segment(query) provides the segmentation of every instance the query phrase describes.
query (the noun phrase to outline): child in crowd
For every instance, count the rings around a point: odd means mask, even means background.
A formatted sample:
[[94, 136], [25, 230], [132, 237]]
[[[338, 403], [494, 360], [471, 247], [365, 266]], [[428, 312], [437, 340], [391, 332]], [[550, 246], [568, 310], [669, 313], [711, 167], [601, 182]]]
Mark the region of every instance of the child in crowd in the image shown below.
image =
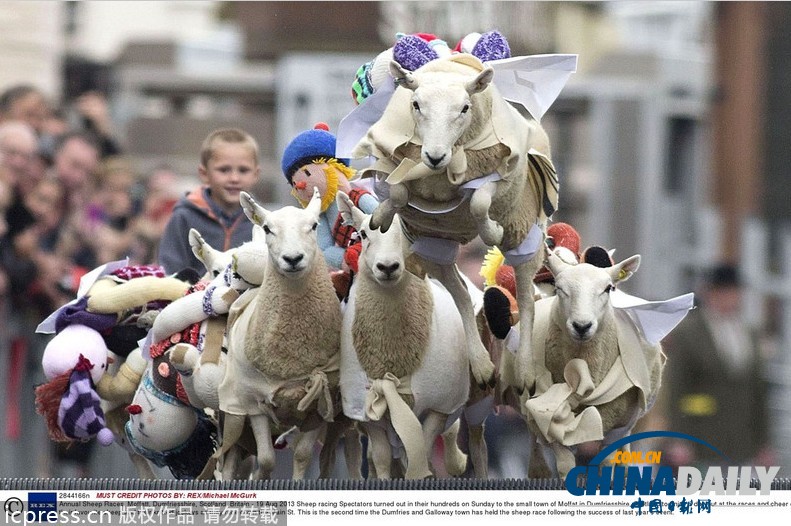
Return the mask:
[[258, 145], [254, 138], [240, 129], [230, 128], [213, 131], [204, 141], [201, 150], [199, 174], [202, 185], [190, 192], [177, 203], [160, 242], [158, 260], [168, 273], [175, 273], [189, 267], [201, 272], [203, 265], [193, 254], [188, 239], [188, 233], [191, 228], [198, 230], [209, 245], [219, 250], [228, 250], [252, 239], [252, 224], [244, 215], [240, 202], [241, 191], [250, 192], [258, 180], [260, 174]]

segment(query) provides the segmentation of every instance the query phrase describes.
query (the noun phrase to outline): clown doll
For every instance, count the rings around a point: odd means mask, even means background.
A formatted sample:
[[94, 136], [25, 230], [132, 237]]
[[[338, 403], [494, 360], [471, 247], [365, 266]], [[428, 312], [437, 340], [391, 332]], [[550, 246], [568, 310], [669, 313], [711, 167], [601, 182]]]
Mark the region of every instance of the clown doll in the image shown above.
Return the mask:
[[350, 180], [355, 172], [342, 160], [335, 157], [336, 139], [325, 123], [318, 123], [313, 129], [302, 132], [293, 139], [284, 150], [281, 167], [295, 197], [303, 207], [309, 203], [315, 187], [320, 191], [322, 211], [317, 229], [318, 244], [323, 252], [326, 262], [332, 269], [356, 272], [356, 257], [359, 253], [359, 244], [353, 228], [344, 224], [335, 201], [338, 190], [347, 194], [355, 205], [369, 215], [378, 205], [376, 198], [367, 191], [352, 187]]

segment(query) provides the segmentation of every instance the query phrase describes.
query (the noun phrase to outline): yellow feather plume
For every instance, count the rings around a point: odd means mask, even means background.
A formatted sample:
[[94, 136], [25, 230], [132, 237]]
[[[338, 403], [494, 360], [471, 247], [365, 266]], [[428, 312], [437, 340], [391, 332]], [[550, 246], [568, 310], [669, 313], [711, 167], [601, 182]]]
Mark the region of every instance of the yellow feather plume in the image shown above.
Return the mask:
[[496, 284], [496, 275], [497, 271], [503, 264], [505, 259], [503, 255], [497, 247], [491, 247], [484, 258], [484, 262], [479, 273], [485, 280], [484, 284], [488, 287]]

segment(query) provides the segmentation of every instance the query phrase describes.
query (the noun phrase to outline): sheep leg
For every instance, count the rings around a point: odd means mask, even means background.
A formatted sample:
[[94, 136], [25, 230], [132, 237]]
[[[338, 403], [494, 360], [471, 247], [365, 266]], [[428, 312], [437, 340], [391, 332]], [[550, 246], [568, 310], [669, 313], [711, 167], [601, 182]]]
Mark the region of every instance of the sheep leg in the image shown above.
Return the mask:
[[241, 436], [244, 429], [245, 416], [226, 413], [223, 413], [222, 424], [222, 448], [227, 452], [219, 459], [221, 474], [223, 480], [232, 480], [235, 475], [236, 469], [235, 463], [238, 459], [238, 456], [227, 454], [238, 441]]
[[435, 444], [437, 438], [441, 433], [447, 421], [448, 415], [434, 411], [429, 411], [422, 423], [424, 444], [429, 466], [432, 466], [432, 458]]
[[325, 431], [325, 426], [320, 426], [308, 432], [301, 432], [297, 435], [294, 447], [293, 462], [293, 479], [304, 479], [308, 468], [312, 459], [314, 446], [319, 439], [321, 433]]
[[469, 453], [474, 473], [476, 478], [484, 479], [488, 479], [488, 452], [484, 434], [484, 424], [468, 426], [469, 448]]
[[374, 424], [366, 425], [366, 433], [369, 438], [369, 465], [373, 466], [375, 470], [375, 477], [381, 479], [390, 479], [392, 454], [391, 447], [385, 427]]
[[470, 211], [478, 226], [478, 231], [481, 238], [484, 243], [489, 246], [501, 245], [503, 238], [503, 227], [498, 223], [490, 218], [489, 213], [490, 206], [497, 187], [495, 181], [490, 181], [474, 191], [470, 201]]
[[390, 228], [393, 219], [396, 212], [407, 205], [409, 196], [407, 186], [401, 183], [397, 183], [389, 185], [389, 197], [380, 203], [374, 211], [371, 218], [370, 223], [371, 228], [375, 230], [380, 228], [385, 232]]
[[334, 468], [336, 460], [336, 452], [340, 437], [345, 425], [337, 421], [327, 424], [319, 457], [319, 478], [329, 478]]
[[265, 414], [249, 415], [250, 422], [256, 441], [258, 468], [253, 474], [253, 480], [269, 479], [275, 466], [275, 453], [272, 441], [271, 427], [269, 419]]
[[344, 452], [348, 475], [349, 479], [362, 479], [362, 451], [361, 434], [356, 425], [352, 424], [346, 431], [344, 438]]
[[460, 419], [457, 419], [448, 430], [441, 434], [443, 440], [444, 448], [444, 459], [446, 470], [451, 476], [457, 477], [463, 475], [467, 467], [467, 455], [463, 453], [459, 447], [457, 442], [460, 425]]
[[555, 456], [555, 460], [557, 468], [557, 474], [561, 479], [565, 479], [567, 475], [576, 465], [576, 460], [572, 451], [569, 447], [556, 443], [551, 443], [551, 449]]
[[494, 387], [494, 379], [495, 367], [488, 353], [481, 340], [469, 293], [458, 272], [455, 265], [440, 265], [423, 259], [426, 268], [429, 269], [428, 273], [436, 277], [451, 295], [462, 319], [471, 371], [479, 387], [483, 389], [488, 385]]
[[536, 372], [532, 366], [532, 345], [533, 323], [535, 308], [533, 292], [533, 278], [538, 266], [535, 259], [515, 266], [515, 271], [517, 287], [517, 301], [520, 313], [519, 318], [519, 333], [520, 339], [516, 363], [516, 377], [519, 384], [515, 386], [520, 394], [534, 385]]

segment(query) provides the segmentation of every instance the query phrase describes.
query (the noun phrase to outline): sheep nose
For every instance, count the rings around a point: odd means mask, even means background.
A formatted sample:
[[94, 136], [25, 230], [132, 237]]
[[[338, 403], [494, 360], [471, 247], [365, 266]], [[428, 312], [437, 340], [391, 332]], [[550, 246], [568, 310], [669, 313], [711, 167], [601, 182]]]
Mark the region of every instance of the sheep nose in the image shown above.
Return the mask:
[[579, 336], [583, 336], [589, 331], [592, 326], [592, 321], [584, 324], [576, 322], [572, 322], [573, 327]]
[[437, 166], [446, 156], [446, 154], [442, 154], [441, 156], [437, 158], [433, 157], [429, 154], [426, 154], [427, 159], [428, 159], [432, 166]]
[[292, 267], [296, 267], [299, 262], [304, 258], [304, 254], [300, 254], [295, 256], [290, 256], [284, 255], [283, 254], [282, 259], [286, 262]]
[[382, 263], [377, 263], [377, 269], [384, 273], [388, 276], [390, 276], [400, 268], [400, 262], [395, 262], [389, 265], [386, 265]]

